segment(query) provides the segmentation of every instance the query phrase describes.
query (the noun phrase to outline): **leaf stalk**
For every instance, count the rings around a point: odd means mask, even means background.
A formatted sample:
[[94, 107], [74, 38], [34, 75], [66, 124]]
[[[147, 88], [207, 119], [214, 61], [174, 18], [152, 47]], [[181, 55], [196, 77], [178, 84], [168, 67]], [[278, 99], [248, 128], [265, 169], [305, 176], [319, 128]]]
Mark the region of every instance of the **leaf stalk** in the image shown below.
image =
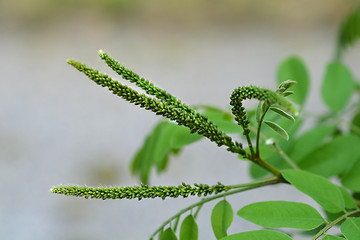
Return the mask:
[[311, 239], [314, 240], [315, 240], [322, 236], [324, 234], [331, 228], [340, 222], [347, 218], [352, 216], [359, 215], [360, 213], [360, 209], [358, 209], [351, 212], [345, 214], [336, 219], [328, 224]]

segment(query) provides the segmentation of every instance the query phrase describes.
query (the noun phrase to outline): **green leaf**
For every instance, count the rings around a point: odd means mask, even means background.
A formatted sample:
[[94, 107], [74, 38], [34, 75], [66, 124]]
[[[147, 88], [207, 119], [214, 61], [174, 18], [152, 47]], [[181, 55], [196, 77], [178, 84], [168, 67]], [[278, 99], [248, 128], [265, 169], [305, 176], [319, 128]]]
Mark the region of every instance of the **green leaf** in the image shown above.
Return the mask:
[[212, 212], [211, 217], [211, 222], [214, 233], [217, 239], [227, 236], [227, 230], [230, 226], [232, 222], [233, 218], [233, 210], [231, 204], [226, 201], [227, 200], [223, 200], [218, 203], [217, 203]]
[[284, 81], [289, 79], [297, 82], [297, 84], [291, 88], [295, 93], [288, 97], [301, 105], [303, 105], [306, 99], [308, 93], [309, 87], [309, 75], [307, 71], [306, 67], [302, 59], [296, 56], [292, 56], [284, 60], [280, 65], [277, 72], [277, 81], [279, 85]]
[[135, 155], [132, 160], [130, 167], [131, 173], [133, 175], [137, 174], [140, 170], [140, 159], [142, 152], [143, 147], [141, 147], [135, 154]]
[[352, 218], [348, 218], [345, 222], [342, 223], [341, 227], [341, 231], [346, 238], [346, 239], [351, 240], [359, 240], [360, 238], [360, 218], [350, 217]]
[[292, 121], [295, 121], [295, 118], [290, 114], [279, 108], [275, 107], [270, 107], [270, 111], [271, 110], [276, 113]]
[[183, 126], [180, 126], [174, 123], [167, 121], [161, 121], [155, 126], [150, 134], [146, 138], [143, 145], [138, 151], [132, 161], [131, 168], [132, 174], [139, 174], [142, 183], [147, 184], [149, 179], [152, 167], [156, 167], [158, 173], [164, 171], [167, 165], [170, 154], [175, 153], [175, 151], [202, 138], [202, 136], [195, 134], [191, 134], [189, 129]]
[[[273, 155], [274, 155], [275, 151], [270, 145], [261, 145], [259, 148], [262, 158], [266, 160], [266, 162], [267, 162], [272, 165], [275, 164], [271, 161], [275, 158], [270, 157]], [[258, 179], [267, 175], [269, 172], [263, 168], [259, 166], [259, 165], [252, 162], [251, 161], [250, 168], [250, 174], [252, 178], [257, 179]]]
[[198, 227], [193, 215], [188, 215], [183, 221], [180, 228], [180, 240], [197, 240], [198, 238]]
[[153, 148], [152, 150], [148, 152], [148, 153], [153, 160], [157, 168], [158, 173], [159, 173], [165, 169], [168, 157], [170, 152], [172, 148], [170, 141], [172, 139], [174, 132], [179, 127], [175, 124], [170, 122], [164, 121], [165, 122], [160, 122], [159, 125], [155, 128], [154, 133], [153, 139], [150, 140], [156, 142], [152, 144]]
[[345, 238], [340, 237], [331, 235], [327, 235], [321, 240], [344, 240]]
[[298, 164], [300, 168], [326, 177], [330, 177], [338, 174], [350, 168], [356, 161], [360, 156], [359, 145], [360, 147], [360, 137], [353, 135], [340, 135], [334, 139], [330, 142], [323, 145], [306, 155]]
[[[344, 188], [340, 186], [338, 186], [343, 196], [345, 204], [346, 209], [353, 209], [357, 208], [357, 207], [356, 203], [354, 199], [348, 191]], [[360, 173], [359, 171], [358, 173]]]
[[349, 69], [345, 65], [338, 61], [331, 61], [327, 66], [323, 82], [322, 89], [322, 97], [326, 105], [334, 112], [338, 112], [342, 110], [348, 103], [351, 98], [354, 88], [354, 80], [352, 75]]
[[345, 212], [331, 213], [325, 210], [324, 213], [325, 211], [327, 221], [330, 222], [331, 222], [337, 219], [343, 215], [344, 213]]
[[141, 182], [145, 184], [149, 183], [148, 182], [149, 177], [151, 168], [154, 163], [155, 163], [154, 158], [150, 157], [152, 155], [152, 151], [154, 143], [155, 143], [153, 135], [149, 135], [145, 140], [145, 143], [141, 149], [138, 153], [133, 161], [137, 161], [138, 170], [140, 177]]
[[287, 169], [282, 171], [281, 172], [283, 177], [296, 188], [310, 197], [326, 210], [332, 213], [343, 211], [345, 207], [344, 199], [341, 192], [337, 186], [325, 178], [321, 176], [317, 175], [304, 171], [298, 170]]
[[360, 136], [360, 113], [358, 113], [353, 117], [350, 127], [351, 133], [355, 134]]
[[226, 133], [242, 133], [243, 129], [235, 122], [232, 114], [221, 109], [219, 109], [211, 107], [207, 107], [205, 110], [204, 115], [208, 117], [209, 120], [215, 123], [218, 127], [218, 128]]
[[290, 80], [286, 80], [286, 81], [281, 82], [277, 90], [277, 92], [283, 93], [285, 91], [289, 88], [290, 88], [296, 84], [298, 83], [295, 81]]
[[203, 137], [202, 136], [196, 133], [191, 133], [189, 129], [183, 126], [176, 125], [176, 127], [173, 132], [172, 135], [170, 142], [172, 148], [181, 148], [185, 146], [193, 143], [201, 139]]
[[342, 185], [351, 190], [356, 192], [360, 192], [360, 158], [359, 158], [349, 171], [344, 174], [341, 179]]
[[256, 118], [256, 122], [259, 122], [260, 121], [260, 117], [261, 113], [262, 104], [260, 101], [259, 104], [258, 104], [255, 116]]
[[222, 240], [289, 240], [293, 239], [291, 238], [287, 235], [281, 232], [272, 230], [254, 230], [256, 231], [251, 231], [238, 233], [230, 235], [221, 239]]
[[314, 229], [325, 221], [320, 214], [312, 207], [308, 205], [303, 203], [283, 201], [269, 201], [267, 202], [259, 202], [248, 205], [239, 210], [237, 214], [241, 217], [251, 222], [266, 228], [292, 228], [306, 230]]
[[284, 129], [275, 123], [270, 121], [264, 121], [265, 125], [266, 124], [272, 129], [285, 139], [287, 140], [289, 139], [289, 135], [288, 134]]
[[305, 236], [313, 236], [315, 235], [325, 227], [327, 225], [324, 223], [315, 228], [311, 230], [301, 231], [300, 233]]
[[165, 231], [160, 234], [160, 236], [159, 240], [177, 240], [177, 238], [175, 234], [175, 233], [172, 228], [167, 228]]
[[169, 122], [163, 121], [156, 125], [151, 134], [147, 136], [145, 142], [142, 147], [133, 160], [132, 169], [133, 172], [139, 172], [142, 183], [147, 184], [152, 166], [158, 164], [161, 166], [164, 166], [163, 162], [162, 162], [168, 153], [170, 149], [170, 143], [171, 132], [175, 125]]
[[329, 136], [335, 131], [336, 127], [332, 126], [320, 125], [321, 126], [317, 126], [310, 130], [304, 133], [294, 141], [294, 143], [290, 151], [289, 155], [294, 162], [298, 162], [309, 153], [317, 148], [322, 145]]
[[353, 13], [349, 14], [342, 24], [339, 34], [339, 43], [340, 47], [345, 48], [351, 45], [360, 38], [360, 7], [358, 7]]
[[285, 91], [283, 94], [284, 97], [286, 97], [293, 94], [295, 93], [292, 91]]

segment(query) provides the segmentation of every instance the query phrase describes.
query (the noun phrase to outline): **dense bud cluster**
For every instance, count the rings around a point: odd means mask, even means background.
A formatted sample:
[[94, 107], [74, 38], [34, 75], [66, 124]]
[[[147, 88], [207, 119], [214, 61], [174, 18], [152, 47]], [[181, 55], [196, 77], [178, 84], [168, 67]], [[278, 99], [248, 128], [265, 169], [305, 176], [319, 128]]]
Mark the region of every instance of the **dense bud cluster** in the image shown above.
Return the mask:
[[192, 133], [197, 133], [206, 137], [217, 144], [219, 146], [226, 146], [229, 151], [240, 154], [244, 156], [245, 152], [241, 144], [237, 142], [233, 142], [232, 138], [228, 136], [223, 132], [212, 122], [207, 119], [207, 117], [197, 112], [167, 92], [155, 86], [147, 80], [141, 78], [135, 73], [122, 66], [120, 66], [118, 62], [112, 59], [105, 53], [100, 50], [100, 57], [115, 71], [125, 79], [135, 84], [144, 90], [149, 95], [155, 96], [155, 98], [139, 93], [131, 88], [112, 79], [107, 75], [100, 73], [96, 70], [89, 68], [85, 65], [79, 62], [71, 60], [67, 62], [86, 75], [97, 84], [107, 88], [115, 94], [132, 103], [174, 121], [181, 125], [188, 127]]
[[286, 110], [296, 115], [296, 109], [294, 105], [289, 101], [279, 94], [268, 89], [265, 89], [254, 86], [246, 86], [244, 87], [240, 87], [234, 90], [231, 96], [230, 101], [230, 105], [233, 105], [232, 112], [235, 116], [235, 120], [242, 126], [244, 130], [244, 134], [248, 134], [249, 132], [248, 126], [249, 122], [245, 110], [243, 106], [242, 101], [248, 99], [255, 99], [266, 102], [269, 106], [275, 104], [280, 106]]
[[100, 199], [136, 199], [140, 200], [144, 198], [160, 198], [164, 199], [168, 197], [175, 198], [181, 196], [184, 198], [191, 196], [199, 196], [197, 197], [206, 196], [212, 194], [216, 194], [228, 191], [230, 188], [219, 183], [215, 185], [211, 186], [204, 184], [194, 184], [194, 186], [187, 184], [183, 183], [182, 185], [176, 186], [150, 186], [146, 185], [126, 187], [100, 188], [95, 188], [84, 186], [83, 187], [77, 186], [67, 186], [53, 187], [50, 191], [53, 193], [62, 194], [71, 196]]

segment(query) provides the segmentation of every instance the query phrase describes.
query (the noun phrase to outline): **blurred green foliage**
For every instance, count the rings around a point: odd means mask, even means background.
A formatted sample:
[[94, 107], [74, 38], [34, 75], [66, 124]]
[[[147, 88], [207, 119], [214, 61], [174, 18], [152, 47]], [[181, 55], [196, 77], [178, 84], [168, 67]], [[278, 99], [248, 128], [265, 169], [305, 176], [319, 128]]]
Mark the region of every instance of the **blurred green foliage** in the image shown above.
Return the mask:
[[108, 0], [104, 1], [88, 0], [71, 0], [58, 1], [36, 0], [15, 0], [13, 1], [4, 1], [0, 2], [0, 20], [1, 24], [6, 25], [12, 23], [23, 25], [50, 24], [55, 21], [77, 20], [85, 16], [90, 16], [100, 21], [126, 20], [136, 22], [146, 20], [152, 20], [159, 24], [170, 23], [184, 23], [190, 25], [195, 22], [207, 24], [217, 24], [246, 23], [249, 18], [260, 22], [265, 19], [284, 24], [294, 23], [304, 25], [314, 24], [315, 23], [334, 22], [344, 17], [349, 10], [353, 8], [358, 1], [354, 0], [339, 1], [333, 0], [320, 0], [316, 1], [306, 0], [296, 2], [280, 0], [270, 1], [258, 0], [254, 1], [248, 0], [241, 1], [227, 0], [222, 1], [204, 0], [193, 1], [189, 0], [177, 1], [156, 0], [152, 1], [135, 0], [131, 1], [119, 0]]

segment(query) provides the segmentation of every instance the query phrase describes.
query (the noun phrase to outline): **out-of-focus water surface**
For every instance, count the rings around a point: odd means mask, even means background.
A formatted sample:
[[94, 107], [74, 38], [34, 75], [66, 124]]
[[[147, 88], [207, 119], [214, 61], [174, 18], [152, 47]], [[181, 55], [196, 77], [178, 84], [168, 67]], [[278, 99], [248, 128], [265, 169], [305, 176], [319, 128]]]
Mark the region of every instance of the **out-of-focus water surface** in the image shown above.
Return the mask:
[[[138, 180], [129, 173], [130, 160], [145, 137], [160, 118], [151, 113], [133, 106], [96, 85], [66, 63], [66, 59], [74, 58], [115, 76], [98, 57], [98, 49], [104, 49], [126, 66], [190, 104], [210, 104], [226, 108], [233, 89], [239, 86], [252, 84], [271, 88], [275, 87], [276, 68], [281, 60], [293, 54], [301, 56], [308, 66], [312, 82], [312, 88], [306, 107], [309, 112], [327, 111], [318, 94], [325, 65], [333, 56], [337, 28], [345, 14], [354, 7], [356, 1], [309, 1], [293, 2], [281, 0], [273, 1], [184, 1], [180, 2], [156, 1], [108, 1], [104, 4], [97, 1], [33, 1], [18, 0], [0, 2], [0, 187], [0, 239], [52, 239], [56, 240], [105, 239], [146, 239], [165, 219], [199, 199], [137, 200], [89, 200], [53, 195], [48, 191], [52, 186], [70, 184], [100, 186], [129, 185], [138, 184]], [[181, 184], [181, 182], [214, 184], [219, 181], [225, 184], [234, 184], [248, 181], [247, 164], [223, 149], [217, 149], [213, 143], [204, 140], [185, 149], [180, 156], [172, 159], [167, 172], [159, 176], [153, 175], [152, 184], [162, 185]], [[247, 203], [263, 200], [300, 200], [314, 204], [310, 199], [290, 188], [277, 187], [258, 190], [229, 198], [235, 211]], [[204, 207], [199, 216], [200, 239], [213, 239], [210, 223], [210, 211], [215, 202]], [[356, 76], [360, 76], [360, 49], [356, 47], [344, 57]], [[229, 232], [257, 229], [254, 225], [236, 218]]]

